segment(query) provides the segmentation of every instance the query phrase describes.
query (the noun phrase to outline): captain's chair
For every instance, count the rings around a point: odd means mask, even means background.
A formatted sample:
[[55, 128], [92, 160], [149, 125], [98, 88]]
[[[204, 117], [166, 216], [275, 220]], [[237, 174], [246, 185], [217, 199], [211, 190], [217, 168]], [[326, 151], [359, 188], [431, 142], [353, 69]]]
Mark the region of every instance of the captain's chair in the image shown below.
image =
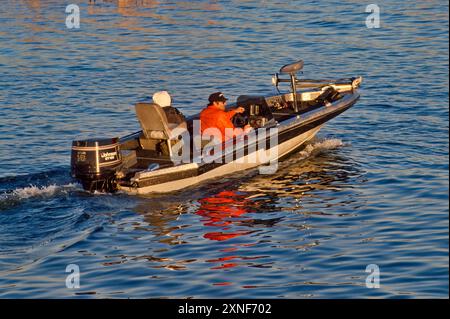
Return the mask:
[[143, 136], [140, 140], [142, 148], [148, 150], [157, 150], [157, 145], [162, 142], [168, 146], [163, 148], [163, 153], [167, 153], [169, 154], [162, 154], [172, 156], [172, 146], [178, 141], [177, 137], [181, 134], [179, 133], [188, 129], [186, 123], [174, 124], [168, 123], [166, 115], [163, 109], [158, 104], [152, 103], [137, 103], [135, 107], [137, 117], [143, 131]]

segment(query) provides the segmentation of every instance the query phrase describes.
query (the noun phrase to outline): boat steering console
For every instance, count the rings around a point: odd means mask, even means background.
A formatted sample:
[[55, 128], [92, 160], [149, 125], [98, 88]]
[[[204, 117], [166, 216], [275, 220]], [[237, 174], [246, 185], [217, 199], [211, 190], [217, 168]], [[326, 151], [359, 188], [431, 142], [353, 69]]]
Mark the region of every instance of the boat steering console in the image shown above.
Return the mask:
[[257, 129], [265, 126], [269, 121], [273, 120], [273, 116], [269, 107], [264, 97], [260, 96], [250, 96], [244, 95], [238, 97], [236, 105], [242, 107], [246, 110], [242, 113], [239, 113], [233, 116], [232, 121], [234, 126], [241, 128], [248, 124], [254, 128]]

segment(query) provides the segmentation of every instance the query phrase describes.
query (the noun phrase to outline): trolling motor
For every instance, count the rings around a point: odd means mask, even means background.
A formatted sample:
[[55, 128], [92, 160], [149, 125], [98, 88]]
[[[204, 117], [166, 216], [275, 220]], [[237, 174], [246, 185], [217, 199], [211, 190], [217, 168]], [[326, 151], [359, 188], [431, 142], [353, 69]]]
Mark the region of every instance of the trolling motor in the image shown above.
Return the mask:
[[302, 70], [304, 64], [303, 60], [302, 60], [297, 61], [297, 62], [285, 65], [284, 66], [280, 68], [280, 73], [289, 74], [290, 78], [291, 79], [281, 79], [278, 77], [278, 73], [277, 73], [272, 77], [272, 81], [273, 85], [275, 85], [279, 93], [281, 94], [278, 88], [278, 84], [281, 82], [288, 82], [291, 84], [292, 94], [293, 92], [294, 109], [297, 114], [298, 110], [298, 107], [296, 90], [296, 86], [297, 82], [296, 73], [301, 70]]
[[122, 159], [119, 148], [119, 137], [114, 138], [94, 139], [75, 141], [72, 142], [71, 160], [71, 175], [82, 183], [83, 188], [92, 192], [96, 191], [107, 192], [113, 192], [117, 191], [116, 175], [122, 166]]
[[295, 112], [298, 112], [299, 108], [298, 102], [297, 89], [301, 88], [305, 89], [310, 88], [319, 89], [322, 91], [321, 98], [327, 98], [329, 102], [339, 99], [339, 93], [342, 92], [354, 91], [359, 88], [362, 81], [362, 77], [357, 77], [338, 79], [325, 79], [321, 80], [305, 79], [298, 79], [296, 75], [298, 72], [302, 70], [304, 63], [301, 59], [297, 62], [285, 65], [280, 69], [279, 73], [289, 74], [290, 79], [280, 79], [278, 73], [272, 76], [272, 83], [276, 88], [279, 94], [281, 93], [278, 87], [280, 83], [284, 82], [286, 83], [290, 83], [293, 95], [294, 107]]

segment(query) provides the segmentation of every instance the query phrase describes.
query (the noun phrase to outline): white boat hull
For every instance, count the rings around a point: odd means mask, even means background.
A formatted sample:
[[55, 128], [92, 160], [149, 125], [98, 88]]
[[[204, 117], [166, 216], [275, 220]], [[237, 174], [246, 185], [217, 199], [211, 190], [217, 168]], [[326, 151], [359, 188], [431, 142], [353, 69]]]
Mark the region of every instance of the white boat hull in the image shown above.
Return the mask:
[[[211, 179], [260, 166], [267, 164], [258, 159], [260, 157], [250, 154], [241, 159], [239, 163], [235, 161], [225, 164], [200, 175], [159, 184], [136, 188], [120, 186], [119, 190], [132, 195], [155, 193], [166, 193], [182, 189]], [[305, 143], [313, 138], [318, 132], [321, 129], [322, 125], [317, 127], [273, 147], [277, 147], [277, 156], [276, 160], [288, 154], [298, 148]], [[273, 148], [266, 151], [267, 153], [274, 152]]]

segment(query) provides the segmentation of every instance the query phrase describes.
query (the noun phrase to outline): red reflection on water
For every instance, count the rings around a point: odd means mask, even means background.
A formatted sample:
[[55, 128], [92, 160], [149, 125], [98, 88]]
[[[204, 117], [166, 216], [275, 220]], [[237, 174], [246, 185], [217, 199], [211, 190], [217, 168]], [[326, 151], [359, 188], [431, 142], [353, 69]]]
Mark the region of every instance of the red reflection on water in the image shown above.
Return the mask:
[[212, 240], [222, 241], [226, 240], [243, 235], [248, 234], [248, 232], [235, 232], [231, 233], [217, 232], [210, 232], [205, 234], [204, 233], [204, 238], [206, 238]]
[[[207, 228], [212, 227], [216, 228], [216, 231], [206, 232], [202, 237], [216, 241], [224, 241], [241, 236], [247, 235], [254, 232], [250, 230], [233, 230], [233, 227], [240, 226], [242, 222], [251, 223], [252, 219], [245, 218], [245, 213], [252, 212], [256, 209], [254, 202], [246, 198], [247, 195], [234, 191], [223, 191], [214, 195], [199, 200], [200, 206], [195, 214], [202, 216], [202, 222]], [[219, 250], [222, 253], [229, 253], [234, 252], [233, 255], [206, 260], [209, 263], [215, 263], [219, 264], [211, 268], [213, 270], [228, 269], [245, 264], [250, 264], [246, 261], [262, 258], [265, 256], [255, 256], [245, 257], [237, 254], [238, 247], [246, 247], [256, 245], [253, 243], [233, 243], [233, 247], [224, 248]], [[218, 286], [226, 286], [231, 284], [230, 282], [212, 284]]]
[[210, 268], [214, 270], [221, 269], [232, 268], [238, 265], [237, 263], [225, 263], [227, 264], [223, 264], [219, 266], [214, 267]]
[[205, 260], [208, 262], [217, 262], [233, 260], [233, 259], [240, 258], [239, 256], [225, 256], [227, 257], [222, 257], [215, 259]]
[[[230, 229], [226, 226], [230, 226], [233, 222], [233, 218], [239, 217], [248, 212], [245, 206], [247, 203], [245, 196], [233, 191], [223, 191], [213, 196], [200, 199], [201, 205], [196, 214], [206, 218], [203, 221], [204, 225], [210, 227], [220, 227], [224, 230]], [[248, 231], [235, 231], [233, 232], [218, 231], [205, 233], [203, 237], [211, 240], [222, 241], [251, 233]]]
[[230, 282], [220, 282], [218, 283], [213, 283], [214, 286], [228, 286], [233, 284]]
[[[222, 257], [215, 259], [206, 260], [206, 262], [216, 263], [221, 262], [228, 261], [241, 258], [242, 257], [236, 256], [225, 256], [227, 257]], [[239, 265], [239, 263], [234, 262], [232, 263], [223, 263], [219, 266], [212, 267], [211, 269], [217, 270], [215, 269], [221, 269], [232, 268]]]

